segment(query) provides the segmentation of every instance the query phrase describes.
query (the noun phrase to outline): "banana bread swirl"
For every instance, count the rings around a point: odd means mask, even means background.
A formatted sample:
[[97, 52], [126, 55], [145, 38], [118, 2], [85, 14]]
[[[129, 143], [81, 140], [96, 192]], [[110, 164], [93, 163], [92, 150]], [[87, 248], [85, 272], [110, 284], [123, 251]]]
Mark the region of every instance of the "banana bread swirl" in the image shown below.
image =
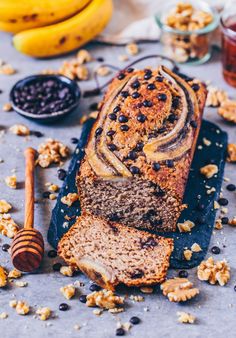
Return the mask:
[[124, 72], [119, 73], [109, 86], [102, 103], [99, 115], [91, 132], [86, 149], [86, 154], [78, 174], [77, 180], [82, 209], [95, 215], [133, 227], [161, 231], [175, 231], [177, 220], [184, 207], [182, 203], [184, 192], [201, 122], [206, 96], [205, 86], [197, 80], [187, 82], [163, 66], [155, 70], [138, 70], [128, 69]]

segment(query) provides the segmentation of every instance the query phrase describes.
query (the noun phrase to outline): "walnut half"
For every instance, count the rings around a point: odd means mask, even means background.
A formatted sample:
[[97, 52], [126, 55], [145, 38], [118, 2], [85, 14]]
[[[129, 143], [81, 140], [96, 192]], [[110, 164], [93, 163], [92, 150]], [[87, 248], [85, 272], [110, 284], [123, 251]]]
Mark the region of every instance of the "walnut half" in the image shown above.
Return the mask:
[[193, 284], [186, 278], [174, 278], [168, 280], [161, 284], [161, 291], [162, 289], [164, 295], [168, 297], [168, 299], [172, 302], [179, 302], [186, 301], [194, 297], [198, 294], [199, 294], [199, 290], [197, 288], [193, 288]]

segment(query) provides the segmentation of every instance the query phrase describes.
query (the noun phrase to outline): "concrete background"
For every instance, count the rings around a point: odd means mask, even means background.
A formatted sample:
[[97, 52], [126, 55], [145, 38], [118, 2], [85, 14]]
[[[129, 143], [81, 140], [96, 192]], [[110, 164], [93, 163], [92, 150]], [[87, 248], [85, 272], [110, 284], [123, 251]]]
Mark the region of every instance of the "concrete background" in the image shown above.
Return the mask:
[[[233, 288], [236, 283], [236, 230], [226, 225], [222, 231], [216, 231], [212, 238], [210, 248], [214, 245], [218, 245], [221, 249], [221, 254], [215, 258], [228, 260], [231, 267], [231, 280], [225, 287], [213, 286], [197, 280], [196, 269], [189, 271], [189, 277], [200, 290], [200, 295], [191, 301], [183, 305], [170, 303], [157, 289], [153, 295], [145, 295], [145, 302], [137, 303], [127, 300], [126, 312], [116, 315], [105, 312], [99, 317], [95, 316], [90, 309], [78, 301], [78, 294], [87, 293], [90, 283], [88, 279], [81, 275], [72, 278], [66, 277], [52, 271], [52, 265], [58, 258], [52, 259], [45, 257], [42, 268], [38, 274], [21, 277], [29, 285], [25, 288], [19, 288], [11, 284], [7, 289], [0, 289], [0, 312], [6, 311], [9, 315], [8, 319], [0, 320], [1, 337], [6, 338], [24, 337], [28, 336], [36, 338], [47, 337], [88, 337], [106, 338], [115, 336], [116, 322], [120, 319], [123, 323], [128, 321], [134, 315], [139, 316], [143, 322], [132, 329], [126, 336], [151, 338], [158, 337], [209, 337], [219, 338], [227, 334], [228, 338], [235, 337], [236, 324], [235, 319], [236, 293]], [[16, 169], [16, 174], [19, 182], [24, 182], [24, 165], [23, 150], [28, 146], [36, 147], [46, 138], [51, 137], [56, 138], [68, 145], [73, 151], [73, 146], [70, 142], [70, 137], [79, 137], [81, 129], [79, 122], [80, 117], [88, 112], [88, 108], [91, 103], [98, 100], [97, 98], [81, 99], [81, 104], [77, 111], [66, 119], [50, 126], [40, 125], [25, 119], [14, 112], [4, 112], [0, 108], [0, 156], [4, 161], [0, 166], [0, 199], [4, 198], [14, 206], [12, 215], [16, 222], [22, 225], [24, 218], [23, 209], [24, 189], [11, 190], [4, 184], [4, 178], [11, 174], [11, 170]], [[5, 34], [0, 34], [0, 58], [10, 63], [18, 70], [17, 74], [10, 76], [0, 75], [0, 89], [4, 90], [0, 97], [0, 107], [7, 102], [10, 89], [17, 80], [33, 73], [37, 73], [46, 68], [57, 68], [66, 57], [47, 60], [35, 60], [19, 54], [12, 46], [10, 37]], [[207, 64], [196, 67], [181, 66], [181, 70], [204, 80], [211, 80], [213, 84], [228, 90], [230, 95], [236, 97], [234, 89], [227, 86], [222, 77], [219, 56], [216, 52], [214, 56]], [[46, 253], [50, 248], [46, 241], [46, 235], [50, 218], [50, 213], [55, 201], [44, 200], [35, 206], [35, 225], [44, 235], [46, 246]], [[118, 60], [118, 54], [124, 54], [124, 47], [93, 45], [88, 46], [94, 56], [101, 56], [111, 64], [123, 66]], [[49, 182], [61, 184], [58, 180], [56, 167], [47, 169], [37, 169], [36, 190], [36, 198], [41, 198], [42, 192], [46, 190], [45, 183]], [[33, 136], [27, 139], [10, 134], [7, 129], [15, 123], [24, 123], [32, 130], [39, 130], [44, 133], [45, 137], [40, 139]], [[216, 110], [207, 108], [205, 112], [205, 118], [214, 122], [229, 134], [229, 142], [236, 142], [236, 127], [226, 123], [217, 115]], [[85, 287], [79, 288], [76, 297], [72, 300], [66, 301], [60, 293], [59, 288], [77, 280], [85, 282]], [[8, 301], [15, 298], [27, 300], [32, 309], [30, 314], [24, 317], [17, 315], [14, 310], [9, 307]], [[44, 322], [34, 318], [34, 310], [40, 306], [48, 306], [53, 310], [54, 318]], [[176, 311], [184, 311], [189, 312], [197, 317], [197, 322], [193, 325], [185, 325], [177, 322]], [[225, 183], [223, 187], [225, 197], [229, 198], [229, 217], [236, 215], [236, 194], [225, 191]], [[158, 43], [140, 45], [141, 52], [138, 56], [159, 52], [161, 47]], [[227, 164], [225, 176], [231, 179], [231, 183], [236, 183], [235, 165]], [[12, 268], [8, 254], [0, 250], [0, 264], [8, 269]], [[67, 312], [59, 312], [58, 307], [61, 302], [66, 302], [71, 306]], [[141, 294], [135, 289], [122, 289], [119, 294]], [[94, 87], [94, 80], [80, 83], [82, 89]], [[0, 245], [9, 242], [5, 237], [1, 236]], [[176, 276], [178, 272], [171, 269], [168, 276]], [[73, 327], [77, 324], [81, 326], [81, 331], [75, 331]], [[88, 65], [91, 70], [98, 64], [94, 62]], [[68, 161], [64, 167], [68, 167]]]

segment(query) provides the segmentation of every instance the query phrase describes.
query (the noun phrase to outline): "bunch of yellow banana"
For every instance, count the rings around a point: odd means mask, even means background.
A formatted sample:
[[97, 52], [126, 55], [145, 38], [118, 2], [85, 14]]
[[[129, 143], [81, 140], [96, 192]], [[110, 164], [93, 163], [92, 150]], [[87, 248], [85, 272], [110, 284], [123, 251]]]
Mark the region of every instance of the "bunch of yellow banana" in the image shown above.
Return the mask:
[[17, 50], [25, 54], [35, 57], [45, 57], [57, 55], [68, 52], [81, 46], [91, 40], [103, 30], [109, 21], [112, 15], [112, 0], [13, 0], [0, 0], [0, 30], [17, 34], [13, 38], [13, 44]]

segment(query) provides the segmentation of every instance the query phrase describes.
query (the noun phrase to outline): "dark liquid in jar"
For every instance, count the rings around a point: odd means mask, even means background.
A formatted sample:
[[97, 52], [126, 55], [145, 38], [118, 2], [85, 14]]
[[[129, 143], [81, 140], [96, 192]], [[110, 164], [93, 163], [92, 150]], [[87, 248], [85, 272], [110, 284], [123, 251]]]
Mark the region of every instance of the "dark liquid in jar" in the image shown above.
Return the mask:
[[230, 18], [230, 25], [229, 23], [228, 25], [226, 21], [225, 27], [226, 25], [227, 29], [232, 31], [232, 32], [231, 36], [225, 29], [222, 34], [222, 54], [223, 70], [223, 74], [225, 79], [228, 83], [234, 87], [236, 87], [236, 16], [232, 18]]

